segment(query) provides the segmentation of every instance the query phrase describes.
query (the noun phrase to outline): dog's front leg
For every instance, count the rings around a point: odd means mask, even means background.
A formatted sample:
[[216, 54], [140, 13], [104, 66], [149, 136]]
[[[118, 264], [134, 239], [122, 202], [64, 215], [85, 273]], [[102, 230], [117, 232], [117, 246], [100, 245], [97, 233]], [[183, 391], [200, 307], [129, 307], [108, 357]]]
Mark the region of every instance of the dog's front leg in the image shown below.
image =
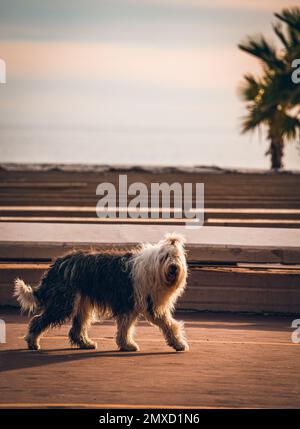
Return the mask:
[[147, 317], [150, 322], [158, 326], [161, 330], [165, 338], [168, 345], [172, 347], [177, 351], [185, 351], [189, 350], [189, 347], [185, 337], [183, 322], [177, 322], [168, 311], [164, 313], [156, 315], [157, 314], [148, 314]]

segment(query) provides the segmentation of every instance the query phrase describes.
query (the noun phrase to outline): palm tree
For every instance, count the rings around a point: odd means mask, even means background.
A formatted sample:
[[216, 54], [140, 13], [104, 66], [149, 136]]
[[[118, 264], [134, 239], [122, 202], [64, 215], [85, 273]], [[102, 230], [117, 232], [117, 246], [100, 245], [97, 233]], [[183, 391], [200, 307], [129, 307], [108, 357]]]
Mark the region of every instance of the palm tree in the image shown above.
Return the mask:
[[258, 77], [248, 74], [244, 76], [244, 83], [240, 90], [240, 95], [246, 102], [248, 113], [243, 119], [242, 128], [243, 134], [265, 125], [267, 129], [267, 135], [270, 145], [266, 154], [271, 156], [271, 168], [276, 170], [283, 167], [283, 150], [286, 142], [295, 140], [300, 137], [300, 86], [293, 83], [291, 76], [293, 71], [292, 64], [293, 59], [300, 58], [300, 8], [283, 9], [282, 13], [274, 15], [280, 21], [272, 26], [283, 48], [279, 50], [262, 36], [248, 38], [245, 42], [238, 45], [240, 49], [258, 58], [262, 64], [262, 75]]

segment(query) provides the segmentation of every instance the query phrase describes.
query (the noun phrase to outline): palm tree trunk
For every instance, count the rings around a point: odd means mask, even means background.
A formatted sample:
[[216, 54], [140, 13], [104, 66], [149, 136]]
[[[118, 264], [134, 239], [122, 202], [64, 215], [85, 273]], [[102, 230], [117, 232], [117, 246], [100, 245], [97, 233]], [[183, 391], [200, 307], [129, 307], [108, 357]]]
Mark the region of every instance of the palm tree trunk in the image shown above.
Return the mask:
[[266, 154], [271, 156], [271, 169], [276, 170], [282, 168], [283, 168], [283, 150], [284, 146], [282, 137], [275, 132], [271, 129], [269, 130], [269, 134], [270, 146]]
[[283, 153], [283, 145], [282, 141], [278, 141], [276, 138], [276, 140], [272, 140], [270, 145], [269, 152], [271, 156], [271, 168], [274, 169], [279, 169], [283, 167], [283, 161], [282, 163]]

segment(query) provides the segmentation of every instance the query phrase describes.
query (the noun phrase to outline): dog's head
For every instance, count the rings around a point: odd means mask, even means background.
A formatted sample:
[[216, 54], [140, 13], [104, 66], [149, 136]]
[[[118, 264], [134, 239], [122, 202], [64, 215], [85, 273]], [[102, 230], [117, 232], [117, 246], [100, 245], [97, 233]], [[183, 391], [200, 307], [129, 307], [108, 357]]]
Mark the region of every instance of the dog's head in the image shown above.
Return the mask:
[[159, 241], [158, 246], [158, 258], [159, 270], [162, 281], [166, 286], [171, 287], [176, 287], [180, 285], [185, 281], [187, 274], [187, 270], [185, 252], [184, 246], [185, 242], [185, 238], [181, 235], [177, 234], [166, 234], [163, 239]]
[[137, 299], [142, 307], [148, 306], [146, 299], [149, 293], [156, 312], [163, 311], [167, 308], [171, 309], [174, 307], [176, 300], [183, 292], [186, 286], [187, 270], [187, 266], [184, 245], [185, 241], [184, 237], [178, 234], [166, 234], [158, 243], [154, 244], [146, 243], [141, 245], [133, 259], [133, 277]]

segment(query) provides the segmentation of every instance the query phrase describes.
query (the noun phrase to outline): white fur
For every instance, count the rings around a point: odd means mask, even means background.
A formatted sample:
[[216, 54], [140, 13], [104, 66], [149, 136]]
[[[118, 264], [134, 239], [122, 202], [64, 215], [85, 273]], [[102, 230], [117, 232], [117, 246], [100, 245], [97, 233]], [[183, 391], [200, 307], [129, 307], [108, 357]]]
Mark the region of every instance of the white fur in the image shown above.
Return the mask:
[[[134, 286], [136, 306], [136, 310], [140, 313], [145, 313], [147, 310], [147, 298], [150, 294], [156, 314], [162, 314], [168, 310], [172, 310], [177, 299], [183, 292], [186, 286], [187, 268], [184, 247], [185, 238], [178, 234], [167, 234], [156, 244], [143, 244], [133, 259], [132, 274]], [[171, 286], [167, 284], [166, 277], [168, 268], [174, 262], [179, 268], [179, 272], [175, 283]]]
[[25, 284], [23, 280], [17, 278], [15, 281], [14, 295], [19, 303], [21, 307], [22, 311], [28, 311], [29, 313], [33, 313], [37, 306], [36, 300], [35, 300], [31, 286]]

